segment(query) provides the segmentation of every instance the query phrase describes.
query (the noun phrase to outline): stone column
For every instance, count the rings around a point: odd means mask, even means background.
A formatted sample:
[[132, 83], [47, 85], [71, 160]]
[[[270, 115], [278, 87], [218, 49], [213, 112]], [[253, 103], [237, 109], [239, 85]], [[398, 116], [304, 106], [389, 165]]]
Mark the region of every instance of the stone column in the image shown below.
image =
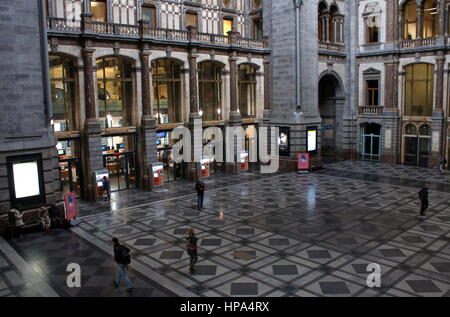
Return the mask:
[[444, 120], [444, 113], [443, 109], [444, 103], [444, 77], [445, 57], [445, 53], [442, 51], [438, 51], [436, 59], [436, 82], [435, 105], [432, 116], [432, 145], [431, 158], [429, 161], [429, 167], [438, 167], [439, 163], [440, 157], [445, 154], [443, 147], [442, 136], [445, 135]]
[[395, 42], [399, 40], [399, 27], [401, 23], [397, 17], [399, 16], [398, 13], [398, 1], [396, 0], [388, 0], [386, 6], [387, 4], [387, 8], [391, 8], [393, 9], [388, 9], [386, 13], [386, 41], [387, 43], [391, 43]]
[[[190, 110], [188, 127], [191, 132], [191, 143], [192, 151], [191, 162], [185, 163], [185, 177], [191, 180], [195, 180], [199, 178], [201, 172], [200, 161], [202, 157], [202, 124], [202, 119], [199, 114], [198, 91], [198, 82], [197, 59], [198, 57], [196, 48], [191, 48], [188, 55], [189, 67], [189, 84], [190, 106]], [[201, 125], [201, 127], [195, 126], [196, 123]]]
[[150, 169], [149, 171], [150, 164], [157, 161], [156, 134], [156, 121], [153, 115], [151, 90], [150, 81], [150, 69], [149, 60], [150, 52], [148, 47], [143, 47], [143, 48], [140, 54], [141, 65], [142, 99], [142, 109], [143, 113], [140, 130], [140, 139], [138, 151], [140, 153], [139, 158], [139, 162], [141, 174], [141, 180], [138, 182], [143, 190], [151, 190], [152, 186], [150, 176], [149, 178]]
[[101, 146], [101, 129], [100, 122], [97, 117], [96, 110], [94, 83], [93, 53], [95, 50], [86, 46], [83, 50], [84, 72], [85, 102], [86, 118], [82, 141], [82, 153], [83, 179], [84, 180], [83, 193], [84, 198], [89, 201], [95, 201], [97, 197], [97, 189], [94, 175], [94, 171], [103, 169], [103, 164]]
[[424, 16], [424, 9], [423, 5], [419, 5], [418, 7], [417, 5], [417, 21], [418, 19], [417, 28], [417, 37], [418, 39], [422, 39], [423, 38], [423, 34]]
[[400, 143], [399, 141], [401, 136], [399, 132], [400, 126], [400, 120], [398, 108], [398, 100], [399, 70], [398, 72], [399, 63], [397, 57], [392, 56], [390, 61], [385, 62], [385, 81], [384, 94], [383, 127], [382, 131], [383, 137], [382, 161], [390, 163], [398, 163], [401, 154]]
[[264, 110], [263, 119], [269, 121], [270, 119], [270, 59], [266, 58], [263, 63], [264, 67]]
[[[440, 38], [444, 38], [446, 34], [446, 27], [445, 23], [446, 17], [448, 14], [446, 11], [446, 4], [444, 0], [439, 0], [438, 7], [439, 23], [439, 27], [438, 34]], [[449, 24], [450, 22], [450, 21], [448, 22]]]
[[[236, 52], [232, 52], [229, 59], [230, 77], [230, 110], [228, 123], [228, 127], [231, 128], [241, 127], [242, 120], [239, 110], [237, 87], [238, 83], [237, 81], [238, 77], [237, 56]], [[227, 173], [234, 174], [238, 174], [240, 171], [240, 153], [237, 153], [238, 148], [237, 143], [242, 141], [245, 136], [237, 136], [234, 145], [234, 162], [226, 162], [226, 169]]]

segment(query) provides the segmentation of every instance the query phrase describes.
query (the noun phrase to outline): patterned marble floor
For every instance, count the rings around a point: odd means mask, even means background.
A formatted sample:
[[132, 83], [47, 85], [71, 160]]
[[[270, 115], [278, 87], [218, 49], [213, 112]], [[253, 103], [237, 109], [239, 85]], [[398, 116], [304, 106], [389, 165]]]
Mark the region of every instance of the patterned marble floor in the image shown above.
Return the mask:
[[[385, 165], [374, 163], [345, 162], [328, 165], [326, 169], [308, 175], [284, 174], [211, 189], [206, 193], [205, 210], [199, 213], [195, 208], [196, 196], [190, 193], [158, 201], [143, 202], [138, 205], [85, 216], [82, 223], [68, 232], [36, 235], [13, 243], [13, 247], [28, 261], [45, 266], [46, 261], [55, 263], [53, 269], [43, 274], [52, 286], [57, 286], [54, 275], [63, 278], [62, 267], [68, 261], [81, 261], [90, 274], [84, 287], [92, 287], [86, 293], [101, 296], [121, 296], [106, 289], [113, 273], [110, 240], [115, 235], [133, 250], [132, 273], [142, 280], [142, 288], [157, 290], [152, 293], [145, 290], [135, 296], [159, 296], [156, 294], [187, 296], [450, 296], [450, 192], [446, 186], [447, 176], [436, 177], [434, 169], [415, 169], [412, 173], [409, 167]], [[183, 234], [191, 225], [199, 232], [199, 260], [196, 274], [189, 274]], [[425, 219], [417, 218], [418, 207], [417, 192], [424, 181], [431, 181], [430, 208]], [[368, 263], [378, 263], [381, 267], [381, 288], [368, 288], [366, 284]], [[59, 288], [53, 287], [58, 294], [64, 296], [77, 296]], [[38, 253], [48, 245], [54, 252]], [[76, 254], [72, 253], [74, 245], [82, 249]]]

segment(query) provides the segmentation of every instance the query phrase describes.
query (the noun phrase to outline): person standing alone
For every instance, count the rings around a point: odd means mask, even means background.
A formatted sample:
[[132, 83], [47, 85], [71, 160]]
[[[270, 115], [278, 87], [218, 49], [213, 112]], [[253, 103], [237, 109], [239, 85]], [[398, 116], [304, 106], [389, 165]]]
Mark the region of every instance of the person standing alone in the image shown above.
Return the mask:
[[111, 196], [110, 193], [110, 184], [108, 178], [105, 176], [104, 176], [102, 181], [103, 191], [104, 189], [105, 202], [108, 201], [110, 201]]
[[197, 206], [198, 210], [204, 209], [203, 208], [203, 204], [205, 188], [205, 184], [200, 180], [197, 180], [196, 187], [195, 185], [195, 189], [197, 192], [198, 202]]
[[425, 215], [425, 211], [428, 207], [428, 202], [429, 204], [428, 197], [428, 191], [431, 185], [427, 184], [419, 191], [418, 195], [421, 202], [421, 208], [420, 212], [419, 217], [424, 217]]
[[126, 247], [120, 244], [117, 238], [113, 238], [112, 241], [114, 245], [114, 258], [118, 266], [119, 271], [117, 276], [114, 282], [114, 287], [119, 287], [121, 278], [123, 277], [127, 285], [127, 292], [131, 292], [133, 288], [133, 285], [126, 273], [126, 269], [128, 269], [128, 266], [131, 262], [130, 250]]
[[194, 268], [195, 265], [198, 260], [197, 243], [198, 239], [195, 235], [195, 231], [193, 228], [189, 228], [186, 234], [185, 235], [187, 242], [186, 246], [188, 255], [190, 256], [190, 273], [192, 274], [196, 272]]
[[440, 160], [440, 168], [439, 166], [440, 173], [441, 175], [445, 174], [445, 170], [447, 162], [446, 158], [444, 157], [443, 156]]

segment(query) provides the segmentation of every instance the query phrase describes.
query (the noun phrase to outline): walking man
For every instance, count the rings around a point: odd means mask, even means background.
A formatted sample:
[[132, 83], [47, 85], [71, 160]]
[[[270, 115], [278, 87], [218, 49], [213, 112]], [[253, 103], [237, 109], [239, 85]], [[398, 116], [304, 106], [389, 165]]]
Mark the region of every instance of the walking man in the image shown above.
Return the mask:
[[203, 209], [203, 203], [204, 197], [205, 185], [201, 180], [197, 180], [197, 181], [195, 188], [196, 192], [197, 190], [198, 202], [197, 206], [199, 211], [202, 209]]
[[443, 156], [440, 160], [440, 165], [439, 170], [440, 168], [440, 173], [441, 175], [445, 174], [445, 170], [447, 162], [446, 158], [444, 157]]
[[419, 217], [425, 217], [425, 211], [428, 207], [428, 202], [429, 204], [428, 197], [428, 191], [431, 185], [427, 184], [419, 191], [418, 195], [421, 201], [421, 208], [420, 212]]
[[105, 176], [104, 176], [102, 181], [102, 185], [104, 190], [105, 202], [108, 201], [110, 201], [111, 196], [110, 195], [110, 184], [108, 178]]
[[190, 273], [192, 274], [196, 272], [194, 268], [195, 265], [198, 260], [197, 243], [198, 239], [195, 235], [195, 231], [193, 228], [189, 228], [186, 234], [185, 235], [187, 242], [186, 246], [188, 255], [190, 256]]
[[114, 245], [114, 258], [118, 266], [119, 271], [114, 283], [115, 288], [119, 287], [121, 278], [123, 277], [127, 285], [127, 292], [131, 292], [133, 288], [133, 285], [127, 275], [126, 270], [131, 262], [130, 250], [126, 247], [120, 244], [117, 238], [113, 238], [112, 241]]

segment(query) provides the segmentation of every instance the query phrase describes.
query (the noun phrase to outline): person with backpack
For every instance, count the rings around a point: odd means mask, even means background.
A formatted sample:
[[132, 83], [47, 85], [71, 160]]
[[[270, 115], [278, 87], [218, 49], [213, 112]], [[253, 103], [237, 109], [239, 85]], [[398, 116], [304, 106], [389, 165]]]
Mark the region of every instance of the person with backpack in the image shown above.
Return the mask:
[[197, 193], [198, 201], [197, 207], [199, 211], [202, 209], [203, 209], [203, 205], [205, 188], [205, 184], [199, 179], [196, 184], [195, 189]]
[[22, 231], [22, 227], [24, 226], [23, 217], [22, 213], [18, 210], [14, 208], [12, 209], [11, 209], [8, 215], [9, 224], [11, 229], [11, 238], [13, 238], [16, 236], [20, 238], [24, 237], [23, 236]]
[[428, 202], [429, 204], [428, 197], [428, 191], [431, 185], [427, 184], [419, 191], [418, 196], [421, 201], [421, 209], [419, 215], [419, 217], [425, 217], [425, 211], [428, 207]]
[[114, 245], [114, 258], [118, 266], [119, 271], [114, 283], [115, 288], [119, 287], [121, 278], [123, 277], [127, 285], [127, 291], [130, 292], [133, 290], [133, 285], [127, 275], [126, 270], [131, 262], [130, 249], [119, 243], [118, 238], [113, 238], [112, 241]]
[[194, 268], [195, 265], [198, 260], [197, 244], [198, 240], [198, 239], [195, 235], [195, 231], [193, 228], [189, 228], [185, 236], [187, 242], [186, 246], [188, 255], [189, 255], [190, 259], [190, 267], [189, 269], [191, 274], [195, 273], [196, 272]]

